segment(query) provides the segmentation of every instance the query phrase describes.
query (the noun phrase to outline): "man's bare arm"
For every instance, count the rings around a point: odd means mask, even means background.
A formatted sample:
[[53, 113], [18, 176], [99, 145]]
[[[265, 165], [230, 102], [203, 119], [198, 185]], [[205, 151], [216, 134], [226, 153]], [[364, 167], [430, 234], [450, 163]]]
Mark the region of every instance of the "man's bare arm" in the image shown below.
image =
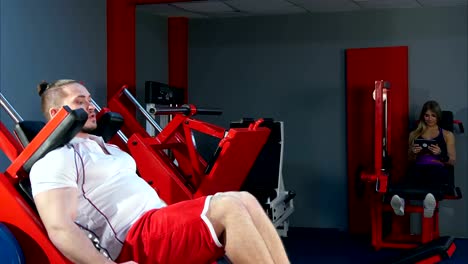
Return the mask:
[[74, 222], [77, 211], [77, 192], [76, 188], [59, 188], [43, 192], [38, 194], [34, 197], [35, 203], [41, 218], [46, 228], [49, 237], [55, 246], [69, 259], [75, 263], [115, 263], [106, 258], [96, 250], [91, 242], [84, 233]]

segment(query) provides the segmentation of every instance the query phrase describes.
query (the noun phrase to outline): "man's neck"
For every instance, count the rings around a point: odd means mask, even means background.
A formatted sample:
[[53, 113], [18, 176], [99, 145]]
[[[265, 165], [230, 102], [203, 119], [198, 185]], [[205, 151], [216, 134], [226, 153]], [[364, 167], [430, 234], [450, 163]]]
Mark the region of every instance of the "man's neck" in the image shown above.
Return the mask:
[[90, 134], [85, 132], [80, 131], [80, 132], [76, 134], [76, 137], [85, 138], [89, 138]]

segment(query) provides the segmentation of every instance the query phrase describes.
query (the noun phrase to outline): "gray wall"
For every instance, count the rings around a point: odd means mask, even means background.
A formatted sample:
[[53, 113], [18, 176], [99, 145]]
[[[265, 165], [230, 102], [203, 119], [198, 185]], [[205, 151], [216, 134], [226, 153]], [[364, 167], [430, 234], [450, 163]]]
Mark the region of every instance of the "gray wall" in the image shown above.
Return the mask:
[[168, 83], [168, 76], [167, 33], [167, 19], [158, 17], [144, 12], [137, 11], [136, 16], [136, 83], [137, 87], [136, 91], [139, 102], [143, 103], [145, 99], [145, 81], [156, 81], [164, 83]]
[[[244, 116], [259, 117], [270, 117], [285, 121], [285, 141], [284, 174], [286, 187], [298, 192], [295, 201], [296, 211], [291, 218], [291, 226], [347, 229], [346, 125], [345, 110], [344, 48], [408, 45], [409, 49], [410, 118], [414, 118], [422, 103], [429, 99], [437, 99], [445, 109], [454, 111], [456, 118], [467, 124], [467, 8], [440, 8], [436, 9], [410, 9], [328, 14], [318, 14], [209, 20], [190, 20], [190, 42], [189, 97], [191, 102], [196, 104], [224, 108], [223, 117], [211, 120], [227, 127], [229, 120], [236, 120]], [[442, 232], [465, 236], [467, 232], [467, 204], [464, 200], [445, 204], [442, 210]], [[458, 162], [456, 180], [466, 194], [466, 135], [457, 135]]]
[[[84, 81], [99, 104], [105, 104], [106, 88], [106, 0], [100, 0], [45, 0], [41, 1], [31, 0], [0, 0], [0, 90], [24, 119], [43, 120], [40, 110], [40, 100], [36, 92], [36, 85], [42, 80], [51, 81], [62, 78], [70, 78]], [[1, 111], [1, 121], [11, 127], [13, 123], [5, 113]], [[0, 162], [2, 169], [9, 164], [2, 155]]]

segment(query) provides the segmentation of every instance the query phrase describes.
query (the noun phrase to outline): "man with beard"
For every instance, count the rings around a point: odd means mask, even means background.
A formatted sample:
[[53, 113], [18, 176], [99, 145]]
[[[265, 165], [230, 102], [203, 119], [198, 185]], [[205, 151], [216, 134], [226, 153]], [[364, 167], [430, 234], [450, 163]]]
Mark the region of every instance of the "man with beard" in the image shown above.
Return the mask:
[[[30, 175], [34, 200], [41, 218], [52, 242], [68, 259], [75, 263], [113, 263], [117, 262], [140, 263], [211, 263], [226, 254], [233, 263], [290, 263], [275, 228], [255, 198], [247, 192], [228, 192], [181, 202], [168, 206], [159, 197], [155, 190], [136, 174], [136, 163], [130, 155], [113, 145], [105, 143], [102, 138], [89, 134], [97, 127], [95, 109], [91, 102], [91, 96], [86, 87], [74, 80], [59, 80], [52, 83], [42, 82], [38, 88], [42, 103], [42, 110], [47, 120], [53, 118], [63, 105], [67, 105], [72, 109], [83, 108], [88, 114], [88, 118], [82, 130], [65, 146], [51, 151], [33, 165]], [[100, 237], [103, 249], [108, 252], [109, 259], [98, 252], [79, 226], [92, 231]]]

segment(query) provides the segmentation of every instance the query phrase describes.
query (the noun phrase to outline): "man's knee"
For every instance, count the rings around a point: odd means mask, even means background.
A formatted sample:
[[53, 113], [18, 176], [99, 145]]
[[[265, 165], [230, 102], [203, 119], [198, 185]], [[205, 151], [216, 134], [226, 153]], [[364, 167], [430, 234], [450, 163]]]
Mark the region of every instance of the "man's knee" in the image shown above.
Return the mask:
[[231, 195], [221, 193], [213, 197], [210, 206], [211, 215], [222, 220], [223, 217], [228, 217], [233, 214], [248, 214], [247, 208], [242, 200], [238, 197]]
[[223, 240], [223, 235], [226, 229], [231, 223], [236, 222], [235, 218], [243, 218], [248, 216], [248, 212], [241, 200], [233, 196], [221, 193], [212, 197], [207, 214], [207, 216], [212, 225], [215, 230], [217, 237]]
[[240, 191], [242, 192], [238, 192], [239, 196], [239, 198], [243, 203], [243, 204], [249, 208], [255, 208], [253, 207], [259, 205], [257, 198], [250, 193], [245, 191]]
[[[227, 192], [216, 195], [216, 197], [223, 197], [228, 199], [230, 200], [225, 202], [228, 203], [236, 203], [234, 206], [241, 206], [237, 203], [240, 203], [246, 210], [241, 212], [249, 213], [248, 214], [252, 217], [252, 213], [261, 210], [263, 211], [262, 207], [258, 201], [255, 196], [254, 196], [248, 192], [244, 191], [236, 191], [234, 192]], [[225, 203], [222, 200], [221, 203]], [[235, 199], [231, 201], [230, 199]]]

